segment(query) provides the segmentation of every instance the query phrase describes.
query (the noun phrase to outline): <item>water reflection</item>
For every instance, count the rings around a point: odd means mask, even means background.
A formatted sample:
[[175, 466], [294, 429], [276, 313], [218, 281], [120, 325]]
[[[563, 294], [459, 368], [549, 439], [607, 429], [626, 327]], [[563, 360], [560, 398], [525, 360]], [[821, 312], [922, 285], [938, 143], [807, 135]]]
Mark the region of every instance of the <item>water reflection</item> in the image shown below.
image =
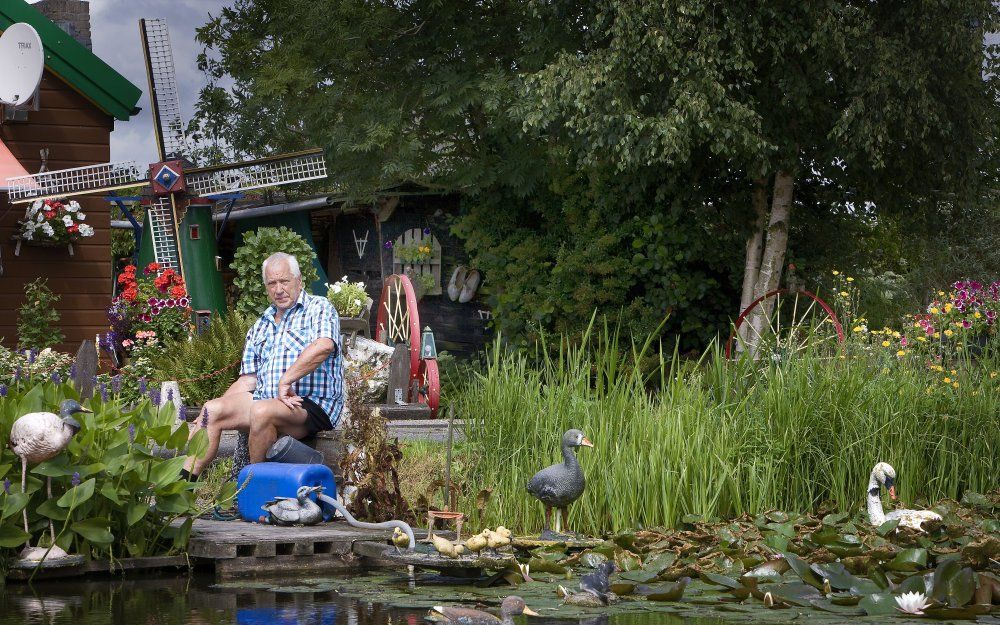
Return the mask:
[[[213, 588], [212, 578], [196, 577], [189, 578], [169, 578], [131, 579], [127, 581], [46, 582], [33, 585], [8, 585], [0, 599], [0, 625], [332, 625], [421, 625], [426, 611], [422, 608], [399, 608], [347, 598], [333, 590], [321, 592], [298, 592], [287, 587], [281, 592], [249, 588]], [[550, 625], [571, 623], [583, 625], [721, 625], [721, 620], [684, 620], [670, 615], [648, 613], [597, 617], [572, 620], [546, 618], [518, 619], [519, 624]]]

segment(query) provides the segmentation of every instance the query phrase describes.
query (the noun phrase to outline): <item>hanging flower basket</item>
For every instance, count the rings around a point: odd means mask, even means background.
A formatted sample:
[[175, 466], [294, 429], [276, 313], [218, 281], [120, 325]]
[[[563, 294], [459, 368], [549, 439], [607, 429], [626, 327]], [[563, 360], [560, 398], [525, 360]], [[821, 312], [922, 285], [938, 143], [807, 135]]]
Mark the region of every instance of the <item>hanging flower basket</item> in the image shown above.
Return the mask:
[[78, 203], [74, 200], [64, 202], [56, 199], [35, 200], [26, 210], [24, 219], [19, 222], [12, 238], [17, 241], [15, 256], [19, 253], [21, 243], [38, 247], [68, 247], [72, 256], [72, 244], [80, 240], [94, 235], [94, 228], [85, 222], [86, 217]]

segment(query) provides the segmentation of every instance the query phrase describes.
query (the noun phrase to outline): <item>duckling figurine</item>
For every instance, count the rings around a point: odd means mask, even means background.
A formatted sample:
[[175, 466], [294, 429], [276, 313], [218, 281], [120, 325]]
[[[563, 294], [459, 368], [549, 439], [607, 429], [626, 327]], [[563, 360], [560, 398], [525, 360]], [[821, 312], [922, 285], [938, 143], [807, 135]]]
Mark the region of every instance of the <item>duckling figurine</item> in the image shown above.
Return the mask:
[[465, 548], [472, 553], [477, 553], [488, 546], [487, 534], [485, 533], [489, 530], [484, 530], [483, 532], [469, 537], [465, 543]]
[[398, 555], [400, 548], [409, 548], [409, 537], [398, 527], [394, 527], [391, 539]]
[[527, 607], [523, 599], [517, 596], [509, 596], [502, 601], [500, 608], [500, 618], [494, 615], [484, 611], [466, 608], [443, 606], [434, 606], [425, 618], [429, 621], [443, 623], [449, 623], [457, 625], [512, 625], [514, 616], [522, 614], [532, 616], [538, 616], [538, 614]]
[[457, 546], [450, 541], [435, 534], [431, 539], [434, 547], [441, 555], [452, 558], [457, 558], [464, 553], [464, 548], [461, 544]]
[[512, 538], [501, 533], [489, 530], [486, 530], [487, 546], [495, 552], [500, 548], [511, 544]]
[[565, 531], [569, 533], [568, 522], [568, 506], [575, 501], [583, 494], [586, 484], [585, 478], [574, 450], [580, 446], [593, 447], [593, 443], [579, 429], [570, 429], [563, 434], [561, 444], [561, 450], [564, 461], [545, 468], [535, 474], [527, 484], [527, 491], [543, 503], [545, 511], [545, 523], [543, 534], [550, 530], [552, 511], [555, 507], [557, 511], [555, 533], [563, 531], [559, 525], [565, 525]]
[[276, 497], [263, 505], [262, 509], [268, 513], [268, 520], [270, 524], [282, 526], [303, 525], [313, 525], [319, 523], [323, 518], [323, 511], [317, 503], [309, 498], [309, 494], [322, 492], [323, 486], [303, 486], [298, 487], [295, 498], [283, 497]]

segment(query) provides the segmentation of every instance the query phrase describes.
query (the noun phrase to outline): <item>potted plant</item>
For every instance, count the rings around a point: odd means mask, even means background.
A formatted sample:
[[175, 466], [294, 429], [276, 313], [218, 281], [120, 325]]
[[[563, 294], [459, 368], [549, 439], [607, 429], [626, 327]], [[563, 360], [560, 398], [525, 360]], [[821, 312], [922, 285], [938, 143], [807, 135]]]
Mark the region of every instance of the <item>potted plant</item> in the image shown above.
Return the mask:
[[18, 223], [14, 237], [18, 242], [36, 246], [51, 247], [70, 245], [82, 238], [94, 236], [94, 228], [85, 222], [86, 216], [82, 211], [79, 203], [73, 200], [63, 202], [56, 199], [36, 200], [27, 208], [24, 219]]
[[433, 250], [430, 244], [416, 243], [400, 245], [394, 247], [394, 252], [397, 262], [405, 264], [421, 264], [429, 262], [433, 257]]
[[346, 275], [333, 284], [328, 284], [327, 297], [337, 311], [340, 318], [341, 331], [346, 334], [360, 332], [364, 335], [368, 335], [370, 311], [373, 301], [367, 294], [364, 282], [350, 282]]

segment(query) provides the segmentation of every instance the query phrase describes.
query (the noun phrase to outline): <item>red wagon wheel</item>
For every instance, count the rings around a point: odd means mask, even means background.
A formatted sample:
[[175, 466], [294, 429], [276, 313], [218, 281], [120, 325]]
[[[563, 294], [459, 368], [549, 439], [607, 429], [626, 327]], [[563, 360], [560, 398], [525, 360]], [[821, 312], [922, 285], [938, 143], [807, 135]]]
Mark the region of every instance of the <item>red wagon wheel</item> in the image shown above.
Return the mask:
[[415, 293], [411, 281], [406, 275], [396, 274], [386, 277], [380, 298], [376, 327], [376, 340], [386, 344], [406, 344], [410, 363], [407, 401], [427, 404], [431, 409], [433, 417], [437, 414], [440, 396], [440, 385], [436, 360], [420, 358], [421, 328]]
[[821, 355], [831, 355], [837, 352], [845, 337], [842, 326], [833, 309], [824, 301], [813, 293], [803, 290], [776, 289], [767, 293], [753, 301], [737, 318], [725, 349], [727, 359], [738, 355], [742, 351], [750, 351], [758, 358], [764, 357], [781, 361], [807, 351]]

